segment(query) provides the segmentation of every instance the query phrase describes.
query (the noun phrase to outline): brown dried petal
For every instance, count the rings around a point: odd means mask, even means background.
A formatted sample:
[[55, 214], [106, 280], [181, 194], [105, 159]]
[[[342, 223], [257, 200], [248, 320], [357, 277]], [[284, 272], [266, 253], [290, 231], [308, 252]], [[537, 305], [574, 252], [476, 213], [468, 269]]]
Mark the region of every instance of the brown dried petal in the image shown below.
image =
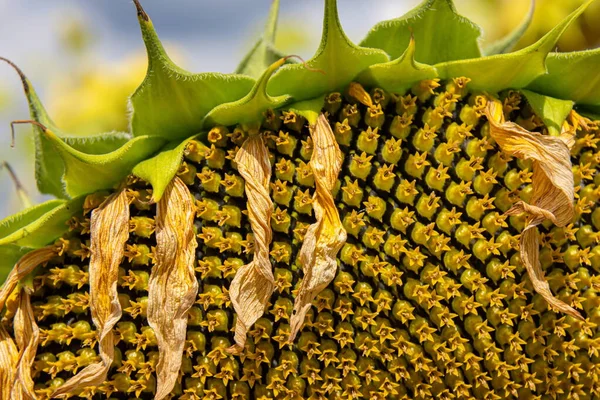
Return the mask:
[[11, 295], [19, 282], [23, 279], [37, 267], [47, 262], [57, 255], [55, 246], [48, 246], [43, 248], [31, 251], [23, 256], [17, 263], [11, 271], [2, 287], [0, 291], [0, 311], [4, 308], [7, 300]]
[[545, 278], [539, 259], [539, 234], [535, 225], [530, 224], [524, 230], [521, 235], [520, 244], [521, 252], [521, 257], [524, 263], [536, 292], [540, 293], [551, 306], [562, 312], [582, 320], [584, 319], [579, 312], [562, 301], [553, 296], [548, 283]]
[[20, 390], [15, 390], [15, 396], [11, 396], [11, 392], [15, 383], [17, 368], [17, 363], [19, 355], [16, 345], [4, 327], [5, 326], [0, 325], [0, 399], [8, 399], [21, 400]]
[[237, 153], [235, 159], [240, 174], [245, 180], [245, 192], [248, 198], [248, 215], [254, 237], [254, 256], [253, 261], [239, 268], [230, 286], [229, 292], [230, 298], [237, 315], [237, 322], [235, 330], [235, 340], [238, 350], [244, 346], [246, 339], [246, 333], [256, 320], [262, 316], [269, 298], [274, 290], [274, 279], [271, 264], [269, 258], [269, 248], [272, 238], [272, 233], [270, 224], [273, 206], [269, 193], [269, 184], [271, 176], [271, 168], [268, 151], [261, 135], [251, 135], [243, 144]]
[[19, 305], [14, 318], [14, 329], [16, 342], [20, 350], [17, 365], [17, 379], [20, 383], [21, 387], [17, 384], [13, 390], [13, 397], [17, 396], [16, 390], [22, 392], [23, 399], [32, 400], [37, 398], [34, 391], [34, 383], [31, 374], [31, 370], [37, 351], [39, 339], [39, 329], [36, 323], [29, 292], [26, 288], [20, 290], [19, 299]]
[[125, 245], [129, 236], [129, 201], [125, 190], [121, 190], [111, 196], [99, 207], [92, 212], [91, 223], [91, 253], [89, 269], [90, 303], [91, 316], [99, 334], [99, 341], [101, 361], [91, 364], [82, 370], [54, 392], [51, 397], [63, 396], [87, 387], [100, 385], [106, 378], [109, 369], [113, 361], [116, 339], [112, 329], [121, 317], [122, 313], [117, 293], [118, 270], [124, 255]]
[[[19, 353], [15, 344], [4, 328], [0, 325], [0, 389], [1, 399], [21, 399], [23, 391], [20, 384], [16, 383], [17, 373], [17, 364], [20, 357]], [[57, 255], [55, 246], [48, 246], [43, 248], [32, 251], [23, 256], [17, 263], [11, 271], [0, 291], [0, 312], [4, 307], [8, 299], [13, 293], [19, 282], [29, 274], [37, 267], [47, 262]], [[20, 314], [23, 311], [20, 300], [15, 317], [15, 329], [18, 337], [21, 333]], [[37, 348], [37, 341], [33, 346]]]
[[544, 135], [529, 131], [512, 122], [505, 122], [501, 104], [496, 99], [488, 102], [486, 114], [490, 124], [490, 135], [507, 154], [523, 159], [533, 159], [533, 172], [532, 181], [533, 193], [530, 204], [520, 201], [506, 212], [511, 215], [525, 212], [533, 217], [520, 236], [520, 251], [522, 260], [527, 270], [535, 290], [543, 296], [549, 304], [561, 311], [577, 318], [584, 319], [578, 311], [554, 297], [544, 276], [539, 259], [539, 234], [536, 226], [548, 219], [558, 226], [564, 226], [572, 221], [574, 213], [574, 181], [568, 141], [561, 137]]
[[342, 165], [343, 158], [332, 131], [326, 117], [321, 113], [316, 124], [309, 130], [315, 147], [310, 162], [314, 176], [316, 189], [313, 199], [313, 206], [317, 221], [308, 228], [299, 256], [304, 272], [304, 276], [299, 289], [290, 323], [291, 327], [290, 340], [294, 339], [301, 326], [314, 298], [322, 290], [329, 284], [334, 277], [337, 269], [336, 255], [346, 240], [346, 232], [342, 225], [332, 194], [335, 185]]
[[198, 290], [198, 282], [195, 276], [194, 268], [195, 252], [197, 244], [194, 228], [195, 207], [193, 198], [184, 182], [176, 176], [169, 185], [157, 206], [156, 227], [156, 241], [155, 264], [151, 272], [148, 295], [148, 322], [156, 335], [159, 352], [159, 359], [156, 367], [157, 379], [156, 400], [162, 399], [169, 395], [175, 385], [180, 369], [187, 328], [188, 311], [195, 301]]

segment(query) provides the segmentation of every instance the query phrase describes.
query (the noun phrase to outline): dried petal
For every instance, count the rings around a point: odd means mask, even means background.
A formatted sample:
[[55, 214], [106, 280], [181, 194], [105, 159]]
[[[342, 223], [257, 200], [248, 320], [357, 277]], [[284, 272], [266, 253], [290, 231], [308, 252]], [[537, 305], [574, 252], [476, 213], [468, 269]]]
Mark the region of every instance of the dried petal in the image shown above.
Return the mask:
[[4, 307], [7, 300], [13, 292], [19, 282], [23, 279], [37, 267], [47, 262], [57, 255], [55, 246], [48, 246], [43, 248], [31, 251], [23, 256], [17, 263], [11, 271], [2, 287], [0, 291], [0, 312]]
[[351, 82], [349, 86], [348, 92], [349, 96], [355, 99], [364, 105], [368, 107], [372, 107], [373, 103], [370, 95], [366, 91], [363, 86], [356, 82]]
[[[1, 398], [22, 399], [22, 393], [33, 387], [28, 385], [26, 373], [22, 375], [27, 386], [22, 388], [19, 382], [15, 384], [17, 376], [17, 364], [21, 357], [14, 342], [2, 326], [0, 326], [0, 390]], [[56, 246], [48, 246], [43, 248], [32, 251], [26, 254], [19, 260], [10, 273], [0, 291], [0, 310], [3, 309], [8, 299], [13, 293], [18, 283], [22, 280], [37, 267], [47, 262], [51, 259], [56, 256]], [[33, 321], [33, 316], [30, 303], [27, 310], [23, 310], [22, 300], [19, 304], [15, 317], [15, 330], [20, 347], [29, 346], [26, 357], [32, 357], [26, 359], [25, 363], [33, 360], [37, 346], [37, 340], [31, 335], [31, 343], [28, 344], [25, 337], [28, 335], [24, 330], [28, 329], [21, 324], [21, 320], [22, 312], [30, 313], [32, 325], [31, 329], [38, 330]], [[20, 338], [22, 333], [25, 338]], [[10, 392], [14, 392], [11, 398]], [[28, 296], [27, 297], [27, 303], [29, 303]], [[33, 355], [28, 354], [33, 351]], [[30, 375], [28, 380], [31, 381]]]
[[195, 301], [198, 290], [198, 282], [195, 276], [194, 268], [195, 252], [197, 244], [194, 228], [195, 207], [193, 198], [184, 182], [176, 176], [168, 186], [157, 206], [156, 225], [156, 241], [155, 264], [151, 272], [148, 295], [148, 322], [156, 335], [159, 352], [159, 358], [156, 369], [157, 379], [156, 400], [164, 399], [171, 392], [179, 374], [186, 335], [188, 311]]
[[19, 355], [17, 348], [13, 340], [5, 329], [4, 326], [0, 325], [0, 399], [11, 399], [18, 400], [22, 399], [20, 394], [20, 390], [15, 390], [15, 396], [11, 396], [11, 392], [15, 381], [17, 370], [17, 363]]
[[21, 387], [20, 389], [17, 384], [13, 390], [13, 397], [17, 396], [16, 390], [22, 392], [22, 397], [29, 400], [36, 399], [34, 388], [34, 383], [31, 374], [31, 370], [37, 350], [39, 339], [39, 329], [37, 325], [31, 304], [30, 294], [27, 288], [20, 289], [19, 300], [19, 305], [14, 318], [14, 327], [15, 337], [19, 350], [20, 348], [17, 366], [17, 379], [20, 383]]
[[118, 270], [124, 255], [125, 245], [129, 236], [129, 201], [125, 190], [121, 190], [105, 200], [101, 206], [92, 212], [91, 223], [91, 253], [89, 269], [90, 305], [92, 319], [99, 333], [99, 344], [101, 361], [91, 364], [82, 370], [53, 393], [53, 397], [66, 395], [89, 386], [96, 386], [100, 384], [106, 379], [107, 373], [113, 361], [115, 344], [116, 340], [112, 329], [119, 320], [122, 314], [117, 292]]
[[253, 261], [239, 268], [230, 286], [229, 292], [232, 303], [237, 314], [237, 322], [235, 330], [235, 340], [238, 350], [244, 346], [248, 329], [262, 316], [268, 300], [274, 289], [274, 278], [269, 257], [269, 248], [272, 238], [272, 233], [270, 224], [273, 207], [269, 192], [269, 184], [271, 176], [271, 167], [267, 149], [261, 135], [252, 135], [245, 141], [235, 157], [239, 173], [245, 180], [245, 191], [248, 198], [248, 216], [254, 236], [254, 256]]
[[314, 176], [316, 189], [313, 199], [313, 206], [317, 221], [308, 228], [299, 256], [304, 272], [304, 277], [299, 289], [290, 323], [291, 327], [290, 340], [293, 340], [300, 328], [315, 296], [329, 284], [335, 275], [337, 267], [336, 256], [346, 239], [346, 232], [342, 225], [332, 194], [333, 189], [337, 181], [343, 159], [342, 155], [326, 117], [321, 113], [315, 126], [311, 127], [310, 133], [314, 144], [314, 149], [310, 162]]
[[527, 270], [535, 290], [543, 296], [549, 304], [561, 311], [580, 319], [584, 319], [575, 309], [554, 297], [544, 276], [539, 259], [539, 235], [536, 226], [548, 219], [558, 226], [564, 226], [572, 221], [574, 213], [574, 181], [568, 141], [561, 137], [549, 136], [529, 131], [512, 122], [505, 122], [502, 111], [502, 106], [496, 99], [488, 102], [486, 114], [490, 124], [490, 135], [507, 154], [523, 159], [533, 159], [533, 174], [532, 179], [533, 193], [530, 204], [520, 201], [506, 212], [511, 215], [525, 212], [533, 217], [520, 236], [520, 251], [522, 260]]

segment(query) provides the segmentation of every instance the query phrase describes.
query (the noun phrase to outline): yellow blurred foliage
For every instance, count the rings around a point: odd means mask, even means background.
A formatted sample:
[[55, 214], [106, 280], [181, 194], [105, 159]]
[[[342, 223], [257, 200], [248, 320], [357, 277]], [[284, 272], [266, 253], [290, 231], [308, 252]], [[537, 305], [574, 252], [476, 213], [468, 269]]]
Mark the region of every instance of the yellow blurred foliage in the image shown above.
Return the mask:
[[117, 63], [104, 66], [96, 65], [81, 68], [75, 76], [70, 75], [60, 77], [54, 80], [50, 86], [47, 101], [49, 112], [59, 127], [65, 131], [78, 134], [92, 134], [115, 130], [127, 132], [128, 124], [127, 99], [142, 81], [145, 75], [147, 63], [145, 54], [139, 54], [127, 58]]
[[75, 54], [85, 52], [96, 39], [89, 25], [88, 15], [87, 17], [80, 12], [74, 12], [73, 15], [69, 15], [64, 17], [58, 27], [58, 38], [65, 49]]
[[[511, 32], [523, 19], [528, 12], [530, 5], [530, 0], [456, 0], [457, 7], [462, 14], [480, 24], [484, 32], [483, 36], [485, 43], [490, 43]], [[584, 3], [584, 0], [536, 0], [535, 11], [532, 22], [521, 40], [517, 44], [516, 48], [522, 48], [535, 42], [549, 31], [580, 5]], [[600, 2], [594, 2], [588, 8], [563, 35], [560, 39], [557, 46], [559, 51], [572, 51], [593, 48], [600, 45]]]
[[277, 33], [275, 43], [275, 47], [284, 54], [291, 54], [308, 49], [313, 45], [315, 41], [318, 41], [318, 35], [315, 35], [303, 26], [293, 21], [288, 20], [285, 24], [280, 23], [277, 29]]

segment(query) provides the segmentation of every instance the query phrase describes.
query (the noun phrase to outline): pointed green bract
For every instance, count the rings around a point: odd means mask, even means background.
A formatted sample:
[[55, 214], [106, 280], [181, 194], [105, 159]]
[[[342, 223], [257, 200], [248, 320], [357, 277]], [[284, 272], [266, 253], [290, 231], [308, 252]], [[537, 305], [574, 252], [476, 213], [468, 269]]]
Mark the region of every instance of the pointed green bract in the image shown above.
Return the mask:
[[[305, 100], [314, 98], [325, 93], [342, 89], [348, 84], [363, 70], [371, 65], [388, 61], [387, 55], [379, 49], [370, 49], [356, 46], [348, 39], [343, 31], [338, 16], [336, 0], [326, 0], [322, 39], [318, 50], [313, 58], [306, 63], [309, 68], [299, 64], [284, 66], [274, 74], [268, 85], [268, 92], [275, 95], [290, 95], [297, 101]], [[321, 70], [324, 74], [313, 71], [311, 69]]]
[[537, 78], [546, 73], [546, 58], [562, 34], [570, 25], [587, 7], [593, 0], [589, 0], [578, 8], [537, 42], [519, 51], [504, 55], [497, 55], [473, 59], [447, 62], [435, 65], [441, 78], [445, 79], [462, 76], [472, 78], [469, 85], [471, 89], [494, 92], [509, 88], [524, 88]]
[[[69, 198], [73, 196], [65, 189], [65, 165], [64, 160], [56, 151], [54, 146], [42, 132], [39, 127], [34, 126], [36, 147], [36, 178], [39, 192], [53, 195], [60, 198]], [[57, 134], [56, 137], [75, 150], [84, 153], [95, 154], [105, 152], [110, 152], [123, 146], [129, 139], [129, 135], [122, 133], [111, 133], [102, 135], [83, 137], [79, 138], [75, 137], [62, 137]]]
[[49, 130], [45, 130], [43, 135], [52, 145], [64, 163], [64, 174], [63, 178], [66, 193], [72, 197], [91, 193], [101, 189], [109, 189], [121, 181], [126, 175], [130, 173], [133, 167], [141, 161], [149, 157], [161, 148], [166, 142], [165, 138], [154, 136], [141, 136], [133, 138], [117, 149], [109, 153], [103, 154], [91, 154], [80, 151], [70, 146]]
[[357, 81], [364, 85], [384, 88], [388, 91], [395, 92], [402, 92], [407, 89], [414, 83], [423, 80], [437, 77], [437, 72], [435, 68], [429, 65], [419, 63], [415, 61], [415, 41], [411, 39], [408, 46], [403, 54], [395, 60], [385, 63], [373, 65], [369, 67], [358, 76]]
[[[14, 67], [21, 79], [32, 119], [47, 127], [70, 146], [79, 151], [91, 153], [105, 153], [115, 150], [124, 144], [129, 138], [128, 134], [115, 132], [94, 136], [79, 137], [65, 133], [57, 127], [48, 114], [30, 82], [19, 68], [10, 61], [4, 60]], [[33, 124], [35, 143], [35, 170], [37, 187], [41, 193], [53, 195], [60, 198], [69, 198], [65, 191], [62, 178], [64, 173], [64, 163], [48, 139], [43, 134], [43, 129]]]
[[374, 26], [360, 44], [362, 46], [382, 49], [394, 59], [400, 57], [408, 47], [412, 33], [417, 44], [415, 59], [421, 63], [432, 64], [455, 60], [475, 58], [481, 56], [477, 40], [481, 33], [480, 29], [473, 23], [457, 13], [452, 0], [427, 0], [402, 17], [381, 22]]
[[183, 158], [184, 151], [189, 141], [199, 136], [196, 135], [181, 142], [171, 142], [164, 146], [157, 155], [141, 162], [134, 167], [132, 173], [138, 177], [146, 181], [152, 185], [152, 201], [157, 202], [161, 199], [167, 187], [180, 168]]
[[571, 111], [574, 105], [573, 101], [567, 100], [562, 100], [532, 92], [528, 90], [521, 90], [535, 113], [541, 118], [548, 129], [550, 134], [555, 135], [559, 135], [561, 132], [562, 125]]
[[265, 112], [269, 109], [276, 109], [282, 107], [291, 100], [291, 96], [287, 95], [272, 97], [267, 93], [267, 85], [274, 72], [284, 64], [286, 59], [282, 58], [267, 68], [251, 90], [246, 96], [239, 100], [234, 102], [222, 104], [210, 111], [205, 118], [204, 125], [205, 129], [218, 125], [230, 126], [239, 123], [260, 123]]
[[235, 72], [239, 74], [243, 74], [258, 79], [269, 66], [285, 56], [280, 52], [274, 46], [278, 17], [280, 0], [273, 0], [268, 18], [263, 35], [257, 42], [244, 58], [237, 68]]
[[[38, 205], [30, 206], [18, 213], [6, 218], [0, 222], [0, 239], [4, 244], [0, 244], [0, 285], [2, 285], [10, 271], [22, 256], [34, 249], [27, 247], [23, 247], [13, 244], [5, 244], [21, 241], [26, 241], [24, 236], [29, 235], [30, 241], [40, 243], [46, 239], [38, 240], [34, 236], [39, 235], [35, 223], [38, 219], [43, 218], [65, 204], [66, 200], [53, 199]], [[63, 224], [54, 234], [60, 235], [67, 230], [67, 225]], [[51, 236], [50, 240], [55, 240]]]
[[85, 196], [80, 196], [68, 201], [54, 200], [33, 207], [5, 220], [0, 223], [0, 246], [11, 244], [21, 246], [33, 248], [37, 248], [45, 246], [52, 242], [63, 234], [68, 228], [66, 224], [72, 217], [82, 211]]
[[528, 12], [520, 23], [508, 34], [504, 37], [490, 44], [484, 50], [484, 55], [488, 55], [502, 54], [510, 52], [521, 38], [528, 28], [532, 21], [535, 9], [535, 0], [531, 0], [531, 4]]
[[294, 103], [287, 107], [291, 111], [306, 118], [308, 122], [312, 125], [316, 123], [319, 115], [323, 107], [324, 101], [324, 96], [319, 96], [313, 99], [306, 100]]
[[590, 105], [600, 105], [600, 49], [568, 53], [551, 53], [547, 59], [548, 74], [540, 76], [527, 87], [532, 90], [558, 98], [572, 100], [579, 104]]
[[64, 204], [67, 201], [55, 199], [47, 201], [38, 205], [35, 205], [28, 208], [1, 221], [0, 222], [0, 238], [6, 237], [30, 224], [47, 213]]
[[184, 139], [201, 131], [203, 118], [215, 106], [240, 99], [250, 91], [255, 82], [251, 77], [240, 75], [229, 75], [217, 73], [209, 73], [193, 74], [182, 69], [173, 63], [166, 53], [147, 14], [138, 7], [138, 17], [148, 56], [148, 71], [144, 80], [131, 97], [130, 101], [132, 110], [131, 130], [134, 136], [162, 136], [169, 140]]

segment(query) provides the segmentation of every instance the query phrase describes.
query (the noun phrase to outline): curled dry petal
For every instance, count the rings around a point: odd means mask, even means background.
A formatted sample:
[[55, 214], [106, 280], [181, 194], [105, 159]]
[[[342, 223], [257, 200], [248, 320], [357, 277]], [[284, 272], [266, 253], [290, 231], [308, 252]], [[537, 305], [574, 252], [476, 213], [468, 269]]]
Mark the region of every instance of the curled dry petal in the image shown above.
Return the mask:
[[92, 212], [91, 223], [91, 253], [89, 269], [90, 307], [93, 322], [97, 329], [99, 337], [99, 347], [101, 360], [86, 367], [60, 387], [51, 396], [64, 396], [89, 386], [97, 386], [105, 380], [109, 369], [113, 361], [116, 338], [112, 329], [121, 317], [122, 312], [118, 299], [117, 284], [119, 267], [124, 256], [125, 246], [129, 236], [129, 201], [125, 190], [121, 190], [106, 199], [99, 207]]
[[308, 228], [299, 256], [304, 272], [304, 276], [299, 289], [290, 323], [291, 327], [290, 340], [294, 339], [301, 326], [315, 296], [329, 284], [334, 277], [337, 269], [336, 255], [346, 240], [346, 232], [342, 225], [332, 194], [335, 185], [342, 165], [342, 155], [326, 117], [322, 113], [315, 124], [310, 130], [314, 148], [310, 163], [314, 175], [316, 189], [313, 199], [313, 206], [317, 221]]
[[11, 271], [2, 287], [0, 291], [0, 311], [4, 308], [7, 300], [11, 295], [19, 282], [32, 272], [35, 268], [49, 261], [57, 255], [55, 246], [48, 246], [43, 248], [31, 251], [23, 256], [17, 263]]
[[553, 296], [540, 266], [539, 257], [539, 235], [536, 226], [529, 224], [524, 230], [521, 235], [520, 244], [521, 252], [521, 256], [528, 272], [534, 288], [536, 292], [540, 293], [551, 306], [560, 311], [582, 320], [584, 319], [579, 312], [562, 301]]
[[20, 390], [15, 390], [15, 396], [11, 396], [11, 394], [15, 381], [17, 370], [17, 365], [19, 354], [15, 343], [6, 330], [3, 325], [0, 325], [0, 399], [8, 399], [21, 400], [22, 398]]
[[248, 200], [247, 204], [248, 216], [254, 236], [255, 244], [253, 261], [239, 268], [230, 286], [229, 292], [232, 304], [237, 314], [237, 322], [235, 330], [235, 341], [238, 350], [244, 346], [246, 339], [246, 333], [256, 320], [263, 315], [266, 305], [274, 289], [274, 278], [269, 257], [269, 248], [272, 238], [272, 233], [270, 224], [273, 206], [269, 193], [269, 184], [271, 176], [271, 168], [268, 151], [261, 135], [250, 135], [235, 156], [239, 173], [245, 180], [245, 190]]
[[539, 236], [536, 226], [548, 219], [558, 226], [564, 226], [572, 221], [574, 213], [574, 181], [568, 141], [561, 137], [544, 135], [529, 131], [512, 122], [505, 122], [502, 113], [502, 106], [496, 99], [488, 102], [486, 114], [490, 124], [490, 134], [504, 152], [522, 159], [533, 159], [533, 174], [532, 179], [533, 193], [530, 204], [520, 201], [506, 212], [512, 215], [524, 212], [530, 215], [531, 219], [520, 236], [520, 253], [535, 290], [542, 295], [551, 306], [576, 318], [583, 319], [578, 311], [553, 296], [546, 280], [539, 261]]
[[31, 400], [36, 399], [34, 388], [34, 383], [31, 374], [31, 369], [36, 355], [39, 339], [39, 331], [31, 304], [30, 294], [27, 288], [21, 288], [19, 296], [19, 303], [17, 311], [14, 318], [14, 329], [16, 342], [19, 349], [16, 377], [21, 386], [15, 385], [13, 392], [13, 399], [18, 397], [17, 391], [21, 392], [23, 399]]
[[162, 399], [169, 395], [175, 384], [180, 370], [187, 327], [188, 311], [195, 301], [198, 290], [198, 284], [194, 270], [195, 251], [197, 247], [196, 237], [194, 231], [194, 220], [195, 212], [194, 199], [183, 181], [176, 176], [170, 183], [157, 206], [156, 225], [156, 241], [155, 264], [150, 274], [148, 297], [148, 321], [156, 335], [159, 352], [159, 359], [156, 367], [157, 379], [156, 400]]
[[[20, 347], [24, 349], [20, 355], [15, 343], [0, 324], [0, 389], [1, 399], [22, 399], [22, 393], [32, 389], [32, 382], [30, 386], [28, 380], [31, 382], [30, 371], [23, 371], [21, 378], [26, 386], [21, 388], [20, 383], [15, 384], [17, 377], [19, 359], [23, 359], [23, 368], [26, 368], [26, 364], [32, 362], [37, 348], [37, 332], [34, 337], [33, 330], [37, 331], [30, 305], [22, 304], [24, 299], [20, 298], [15, 317], [15, 330]], [[8, 299], [13, 293], [19, 282], [32, 272], [35, 268], [47, 262], [56, 256], [56, 248], [52, 245], [27, 253], [19, 260], [10, 273], [0, 291], [0, 312], [4, 307]], [[28, 328], [32, 330], [31, 342], [27, 344]], [[27, 327], [27, 318], [31, 318], [31, 325]], [[29, 303], [29, 296], [27, 295], [26, 303]]]

